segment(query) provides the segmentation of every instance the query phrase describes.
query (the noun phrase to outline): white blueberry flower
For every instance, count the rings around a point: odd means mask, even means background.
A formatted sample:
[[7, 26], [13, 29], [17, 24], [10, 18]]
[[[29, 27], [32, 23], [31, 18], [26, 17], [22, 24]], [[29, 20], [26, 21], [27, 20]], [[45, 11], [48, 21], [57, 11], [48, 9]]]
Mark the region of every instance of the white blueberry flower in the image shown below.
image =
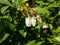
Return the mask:
[[48, 28], [48, 26], [49, 25], [45, 24], [43, 25], [43, 29], [46, 28]]
[[36, 17], [33, 16], [31, 20], [32, 27], [33, 26], [37, 25], [36, 24]]
[[32, 18], [28, 17], [25, 19], [25, 23], [27, 27], [31, 27], [31, 19]]
[[38, 22], [40, 22], [41, 24], [42, 20], [41, 17], [39, 16], [41, 15], [37, 15], [36, 17]]

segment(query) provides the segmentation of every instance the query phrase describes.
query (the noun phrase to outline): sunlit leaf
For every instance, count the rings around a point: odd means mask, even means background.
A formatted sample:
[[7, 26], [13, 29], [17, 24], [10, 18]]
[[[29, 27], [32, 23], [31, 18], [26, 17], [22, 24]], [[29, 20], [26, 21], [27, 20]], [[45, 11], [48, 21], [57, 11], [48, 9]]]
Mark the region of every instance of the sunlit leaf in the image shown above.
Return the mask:
[[26, 45], [35, 45], [35, 40], [31, 40], [33, 41], [29, 41]]
[[27, 1], [28, 0], [15, 0], [15, 6], [18, 7], [22, 5], [23, 3]]
[[54, 0], [47, 0], [50, 2], [54, 2]]
[[52, 30], [53, 27], [52, 24], [49, 24], [50, 29]]
[[57, 5], [53, 3], [54, 4], [51, 4], [47, 7], [58, 7], [58, 5]]
[[0, 43], [1, 43], [8, 38], [9, 34], [5, 33], [1, 40], [0, 39]]
[[55, 36], [49, 40], [53, 41], [51, 42], [53, 43], [60, 44], [60, 35], [56, 35], [58, 36]]
[[9, 6], [5, 6], [1, 8], [1, 12], [4, 13], [7, 9]]
[[60, 36], [59, 34], [57, 37], [54, 38], [60, 42]]
[[38, 42], [34, 45], [40, 45], [44, 42]]
[[7, 0], [0, 0], [0, 3], [10, 6], [11, 6], [11, 3]]
[[56, 30], [55, 32], [58, 32], [56, 33], [60, 32], [60, 25]]
[[24, 37], [26, 37], [27, 32], [24, 32], [24, 30], [19, 30], [19, 33]]
[[44, 14], [42, 15], [46, 14], [49, 14], [49, 10], [48, 10], [45, 8], [35, 7], [37, 8], [31, 8], [35, 10], [36, 10], [37, 14]]
[[60, 9], [58, 13], [60, 16]]

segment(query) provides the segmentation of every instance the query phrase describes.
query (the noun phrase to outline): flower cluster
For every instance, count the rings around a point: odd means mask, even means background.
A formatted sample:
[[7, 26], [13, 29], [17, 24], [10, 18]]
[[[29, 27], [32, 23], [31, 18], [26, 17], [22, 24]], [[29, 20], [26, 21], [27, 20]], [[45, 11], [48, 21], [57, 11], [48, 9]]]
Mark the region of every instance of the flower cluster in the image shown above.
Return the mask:
[[30, 18], [32, 17], [28, 17], [25, 19], [25, 23], [27, 27], [35, 26], [36, 24], [36, 18], [34, 17]]
[[[20, 8], [19, 6], [17, 10], [22, 11], [27, 14], [31, 15], [33, 17], [28, 17], [30, 16], [26, 17], [25, 22], [26, 26], [29, 27], [33, 26], [34, 27], [35, 26], [37, 21], [41, 23], [42, 21], [41, 17], [40, 16], [40, 15], [36, 15], [36, 10], [35, 12], [35, 10], [24, 7], [21, 6]], [[36, 16], [35, 18], [35, 14]]]
[[41, 23], [42, 21], [41, 17], [39, 16], [34, 17], [36, 16], [31, 17], [33, 18], [29, 17], [26, 17], [25, 22], [26, 26], [29, 27], [33, 26], [34, 27], [35, 26], [37, 21]]

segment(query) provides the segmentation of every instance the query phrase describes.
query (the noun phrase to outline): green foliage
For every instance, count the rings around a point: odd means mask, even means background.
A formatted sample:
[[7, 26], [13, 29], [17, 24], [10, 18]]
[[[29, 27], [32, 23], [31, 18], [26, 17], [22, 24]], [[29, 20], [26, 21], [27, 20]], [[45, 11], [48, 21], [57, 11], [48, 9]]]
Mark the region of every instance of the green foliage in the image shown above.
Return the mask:
[[9, 6], [11, 6], [11, 3], [7, 0], [2, 0], [4, 1], [0, 0], [0, 3], [5, 4]]
[[56, 30], [55, 32], [60, 32], [60, 25]]
[[24, 30], [19, 30], [19, 33], [24, 37], [26, 37], [27, 32], [24, 32]]
[[1, 43], [8, 38], [9, 34], [4, 34], [4, 35], [0, 41], [0, 43]]
[[1, 8], [1, 12], [4, 13], [9, 6], [6, 6]]
[[[0, 45], [60, 45], [60, 0], [32, 0], [34, 1], [30, 0], [0, 0]], [[30, 16], [32, 18], [34, 16], [35, 16], [37, 21], [37, 16], [36, 18], [37, 15], [41, 16], [42, 22], [36, 21], [36, 25], [34, 26], [32, 26], [34, 24], [35, 23], [31, 24], [31, 26], [31, 27], [27, 27], [25, 23], [25, 20], [27, 16]], [[48, 27], [47, 29], [43, 29], [43, 25], [45, 24], [49, 26]]]

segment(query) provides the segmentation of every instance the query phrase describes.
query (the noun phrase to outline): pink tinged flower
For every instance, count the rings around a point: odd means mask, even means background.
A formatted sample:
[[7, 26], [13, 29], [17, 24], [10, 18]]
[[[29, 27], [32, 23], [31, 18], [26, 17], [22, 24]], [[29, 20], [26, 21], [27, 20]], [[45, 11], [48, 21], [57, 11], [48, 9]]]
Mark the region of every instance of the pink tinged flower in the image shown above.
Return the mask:
[[31, 19], [32, 18], [28, 17], [25, 19], [25, 23], [27, 27], [31, 27]]
[[31, 15], [35, 15], [37, 13], [33, 10], [31, 10], [30, 13]]
[[31, 22], [32, 26], [35, 26], [36, 24], [36, 18], [34, 17], [32, 17]]
[[46, 28], [48, 28], [48, 25], [44, 24], [46, 25], [43, 25], [43, 29]]
[[38, 14], [37, 17], [36, 17], [38, 22], [40, 22], [41, 24], [42, 20], [41, 18]]

